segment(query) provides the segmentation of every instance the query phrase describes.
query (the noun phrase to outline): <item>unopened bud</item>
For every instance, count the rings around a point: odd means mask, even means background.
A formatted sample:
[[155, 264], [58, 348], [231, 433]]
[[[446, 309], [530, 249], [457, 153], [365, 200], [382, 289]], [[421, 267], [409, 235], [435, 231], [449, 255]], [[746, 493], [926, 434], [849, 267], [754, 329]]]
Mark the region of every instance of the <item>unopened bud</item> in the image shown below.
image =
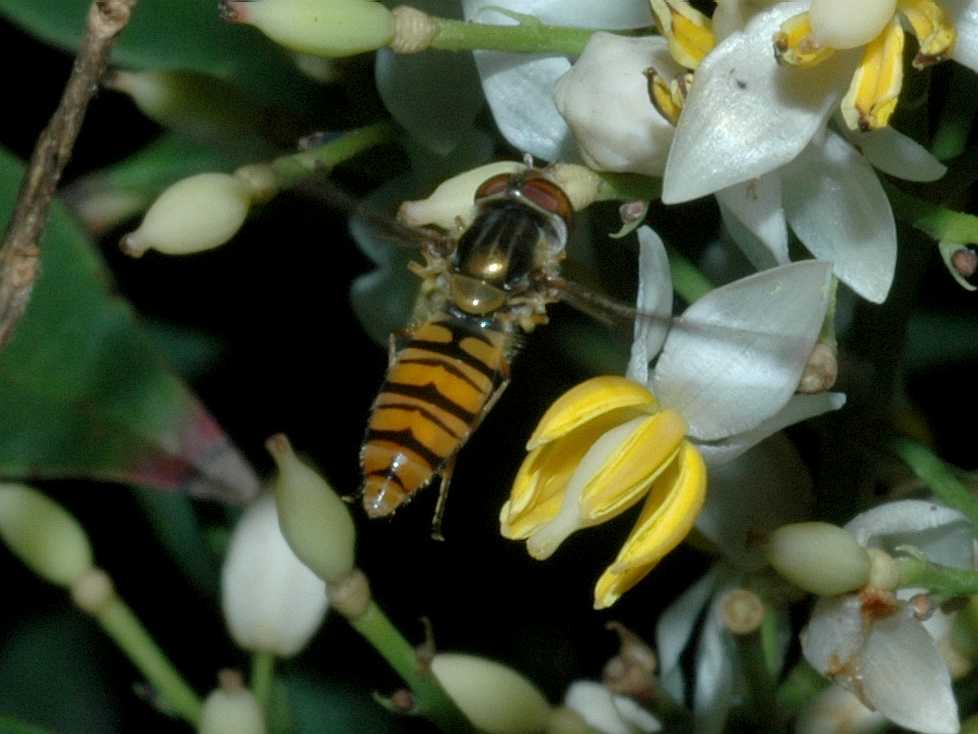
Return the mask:
[[434, 225], [450, 232], [467, 227], [475, 217], [474, 197], [478, 188], [491, 177], [501, 173], [513, 173], [525, 170], [526, 165], [513, 161], [500, 161], [475, 168], [448, 179], [438, 186], [427, 199], [403, 202], [398, 213], [398, 219], [408, 225], [418, 227]]
[[812, 593], [824, 596], [831, 596], [861, 588], [869, 580], [870, 564], [869, 555], [850, 532], [837, 526], [821, 522], [806, 522], [782, 526], [772, 533], [767, 551], [768, 561], [779, 574], [797, 586]]
[[978, 269], [978, 255], [973, 248], [956, 242], [942, 241], [939, 244], [939, 250], [946, 267], [954, 279], [964, 288], [969, 291], [976, 291], [976, 286], [971, 281]]
[[235, 671], [221, 671], [219, 678], [220, 687], [209, 694], [203, 703], [197, 730], [199, 734], [265, 734], [266, 730], [263, 712], [254, 696], [244, 685], [240, 674]]
[[328, 606], [325, 584], [299, 560], [288, 545], [280, 530], [274, 498], [267, 494], [249, 506], [235, 527], [222, 571], [222, 607], [227, 625], [236, 643], [244, 650], [270, 652], [283, 657], [293, 656], [306, 645], [321, 624]]
[[388, 45], [394, 37], [394, 16], [383, 4], [369, 0], [268, 0], [222, 0], [221, 6], [223, 16], [227, 21], [252, 25], [276, 42], [294, 51], [333, 58], [349, 56], [378, 49]]
[[245, 182], [231, 175], [220, 173], [203, 173], [178, 181], [163, 192], [150, 207], [138, 229], [126, 235], [122, 241], [122, 249], [131, 256], [138, 257], [151, 248], [170, 256], [192, 254], [220, 246], [232, 238], [244, 223], [251, 204], [251, 192]]
[[78, 523], [63, 507], [31, 487], [17, 484], [0, 484], [0, 537], [28, 568], [49, 582], [68, 588], [93, 567], [92, 550], [86, 533]]
[[331, 583], [341, 581], [353, 571], [356, 533], [354, 523], [347, 506], [319, 474], [296, 456], [287, 438], [281, 433], [267, 440], [266, 446], [276, 463], [278, 472], [273, 485], [283, 534], [296, 555], [320, 578]]
[[442, 653], [436, 655], [431, 662], [431, 670], [440, 685], [476, 729], [492, 734], [526, 734], [545, 730], [552, 709], [539, 689], [522, 675], [497, 662], [468, 654]]
[[728, 591], [719, 599], [718, 606], [721, 621], [730, 632], [736, 635], [747, 635], [758, 629], [763, 621], [765, 612], [765, 605], [758, 595], [747, 589], [740, 588]]
[[798, 392], [806, 394], [815, 394], [829, 390], [833, 387], [838, 376], [838, 368], [837, 347], [823, 342], [817, 342], [806, 364], [799, 383]]

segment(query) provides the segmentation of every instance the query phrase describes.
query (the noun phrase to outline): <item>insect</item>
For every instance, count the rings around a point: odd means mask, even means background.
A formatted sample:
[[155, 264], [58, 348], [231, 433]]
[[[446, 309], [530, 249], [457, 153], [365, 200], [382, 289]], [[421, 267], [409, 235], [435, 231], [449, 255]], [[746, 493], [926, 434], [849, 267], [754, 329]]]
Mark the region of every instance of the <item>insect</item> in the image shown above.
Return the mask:
[[432, 238], [424, 243], [425, 265], [414, 263], [413, 271], [422, 278], [422, 306], [400, 344], [392, 337], [388, 372], [372, 408], [359, 460], [363, 474], [362, 497], [366, 512], [372, 517], [388, 516], [439, 475], [441, 486], [432, 531], [437, 536], [457, 454], [509, 384], [511, 360], [519, 347], [520, 336], [547, 322], [547, 305], [563, 298], [574, 301], [575, 289], [558, 276], [574, 211], [566, 194], [538, 169], [529, 168], [524, 172], [498, 174], [483, 182], [475, 193], [476, 217], [458, 240]]

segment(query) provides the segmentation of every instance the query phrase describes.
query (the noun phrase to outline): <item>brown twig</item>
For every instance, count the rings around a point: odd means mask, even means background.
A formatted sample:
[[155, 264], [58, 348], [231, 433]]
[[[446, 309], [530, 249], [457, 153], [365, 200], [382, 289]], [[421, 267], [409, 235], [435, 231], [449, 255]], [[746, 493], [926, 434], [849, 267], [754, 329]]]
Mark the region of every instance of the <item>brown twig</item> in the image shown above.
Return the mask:
[[88, 105], [106, 68], [112, 43], [117, 35], [125, 28], [137, 0], [94, 0], [89, 11], [86, 32], [58, 107], [47, 126], [38, 138], [13, 211], [0, 251], [0, 349], [8, 342], [28, 303], [39, 269], [41, 236], [52, 199], [62, 172], [70, 157]]

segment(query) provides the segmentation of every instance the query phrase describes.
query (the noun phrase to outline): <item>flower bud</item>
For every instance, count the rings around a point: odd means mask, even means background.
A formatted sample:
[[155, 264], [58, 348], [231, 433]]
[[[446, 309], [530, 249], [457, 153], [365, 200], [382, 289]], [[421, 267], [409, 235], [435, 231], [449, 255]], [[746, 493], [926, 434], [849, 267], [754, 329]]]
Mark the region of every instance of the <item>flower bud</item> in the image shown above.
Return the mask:
[[393, 38], [395, 21], [391, 11], [378, 2], [367, 0], [224, 0], [221, 5], [225, 20], [254, 26], [276, 42], [294, 51], [326, 57], [343, 57], [378, 49], [388, 45]]
[[140, 110], [148, 117], [163, 126], [186, 134], [194, 139], [233, 145], [245, 139], [255, 139], [255, 121], [259, 114], [258, 108], [234, 86], [209, 75], [182, 71], [115, 71], [107, 80], [107, 86], [130, 96]]
[[823, 596], [832, 596], [857, 589], [865, 585], [869, 579], [870, 559], [865, 549], [859, 545], [854, 536], [843, 528], [822, 522], [806, 522], [785, 525], [775, 531], [771, 536], [767, 552], [768, 560], [774, 569], [785, 578], [806, 591]]
[[266, 494], [253, 503], [243, 514], [234, 530], [222, 571], [222, 605], [226, 623], [235, 642], [245, 650], [270, 652], [283, 657], [294, 655], [306, 645], [321, 623], [328, 606], [325, 585], [294, 554], [280, 531], [274, 498]]
[[209, 694], [203, 703], [197, 730], [198, 734], [265, 734], [266, 728], [262, 711], [255, 697], [242, 683], [240, 674], [234, 671], [222, 671], [220, 675], [220, 687]]
[[269, 439], [266, 445], [278, 466], [278, 474], [274, 482], [274, 490], [282, 532], [295, 553], [317, 576], [328, 582], [338, 582], [350, 574], [354, 567], [355, 527], [347, 506], [319, 474], [295, 455], [286, 437], [280, 433]]
[[417, 201], [409, 201], [402, 204], [398, 213], [398, 219], [408, 225], [416, 227], [434, 225], [451, 232], [467, 227], [473, 220], [475, 215], [474, 196], [478, 188], [492, 176], [502, 173], [513, 173], [525, 170], [526, 165], [513, 161], [500, 161], [481, 166], [448, 179], [438, 186], [428, 198]]
[[169, 255], [187, 255], [214, 248], [230, 240], [242, 226], [251, 204], [251, 193], [247, 185], [237, 177], [221, 173], [203, 173], [178, 181], [163, 192], [150, 207], [138, 229], [123, 237], [122, 248], [128, 254], [137, 258], [151, 248]]
[[952, 276], [963, 289], [974, 292], [977, 287], [971, 282], [974, 278], [978, 259], [974, 250], [965, 245], [955, 242], [944, 240], [939, 243], [939, 250], [945, 265]]
[[68, 588], [93, 567], [92, 550], [86, 534], [77, 521], [58, 504], [34, 489], [24, 485], [12, 484], [0, 484], [0, 537], [17, 557], [35, 573], [51, 583]]
[[551, 713], [551, 706], [536, 686], [519, 673], [497, 662], [472, 655], [453, 653], [441, 653], [434, 656], [431, 662], [431, 671], [444, 690], [476, 729], [492, 734], [530, 734], [544, 730]]

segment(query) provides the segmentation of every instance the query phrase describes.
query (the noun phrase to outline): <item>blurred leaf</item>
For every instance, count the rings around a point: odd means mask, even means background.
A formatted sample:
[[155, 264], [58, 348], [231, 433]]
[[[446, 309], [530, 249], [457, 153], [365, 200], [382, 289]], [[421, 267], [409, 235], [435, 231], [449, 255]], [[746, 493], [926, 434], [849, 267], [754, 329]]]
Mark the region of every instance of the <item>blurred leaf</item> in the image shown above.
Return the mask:
[[[0, 353], [0, 474], [6, 478], [85, 477], [119, 481], [234, 501], [246, 501], [259, 491], [255, 473], [188, 389], [166, 368], [150, 342], [137, 327], [126, 304], [109, 292], [109, 277], [84, 234], [61, 206], [54, 206], [42, 245], [42, 270], [28, 309], [11, 342]], [[0, 227], [12, 208], [23, 166], [7, 153], [0, 151]]]
[[127, 219], [143, 212], [166, 187], [178, 180], [201, 172], [230, 170], [246, 161], [235, 157], [217, 147], [196, 142], [169, 132], [126, 159], [77, 180], [64, 192], [65, 200], [79, 215], [90, 231], [97, 234], [109, 230]]
[[[211, 74], [234, 84], [265, 102], [273, 102], [297, 110], [314, 99], [320, 88], [302, 77], [285, 51], [254, 29], [231, 25], [220, 18], [217, 1], [211, 0], [142, 0], [135, 9], [129, 25], [114, 45], [111, 58], [114, 64], [140, 69], [183, 70]], [[0, 13], [29, 33], [49, 43], [70, 51], [77, 50], [85, 27], [90, 0], [0, 0]]]
[[204, 530], [199, 522], [192, 503], [185, 495], [171, 494], [140, 490], [135, 495], [146, 516], [155, 537], [181, 571], [200, 592], [213, 599], [217, 594], [220, 575], [217, 557], [212, 553]]
[[4, 717], [0, 717], [0, 734], [54, 734], [51, 730], [40, 726]]
[[[120, 702], [112, 692], [114, 685], [99, 659], [99, 653], [109, 645], [100, 636], [96, 627], [78, 613], [67, 609], [62, 612], [25, 619], [5, 630], [0, 649], [0, 710], [7, 716], [31, 720], [62, 734], [83, 734], [93, 732], [108, 734], [121, 730], [117, 712]], [[8, 732], [0, 723], [0, 732]], [[23, 734], [34, 731], [26, 728]]]
[[174, 371], [185, 379], [191, 379], [204, 374], [215, 365], [222, 355], [224, 346], [221, 340], [215, 335], [181, 325], [152, 320], [142, 322], [143, 329], [156, 348], [160, 351]]
[[282, 678], [288, 693], [293, 730], [297, 734], [318, 734], [322, 732], [335, 732], [354, 731], [358, 734], [396, 734], [401, 728], [396, 717], [374, 701], [368, 690], [332, 680], [316, 679], [303, 675], [289, 675]]

